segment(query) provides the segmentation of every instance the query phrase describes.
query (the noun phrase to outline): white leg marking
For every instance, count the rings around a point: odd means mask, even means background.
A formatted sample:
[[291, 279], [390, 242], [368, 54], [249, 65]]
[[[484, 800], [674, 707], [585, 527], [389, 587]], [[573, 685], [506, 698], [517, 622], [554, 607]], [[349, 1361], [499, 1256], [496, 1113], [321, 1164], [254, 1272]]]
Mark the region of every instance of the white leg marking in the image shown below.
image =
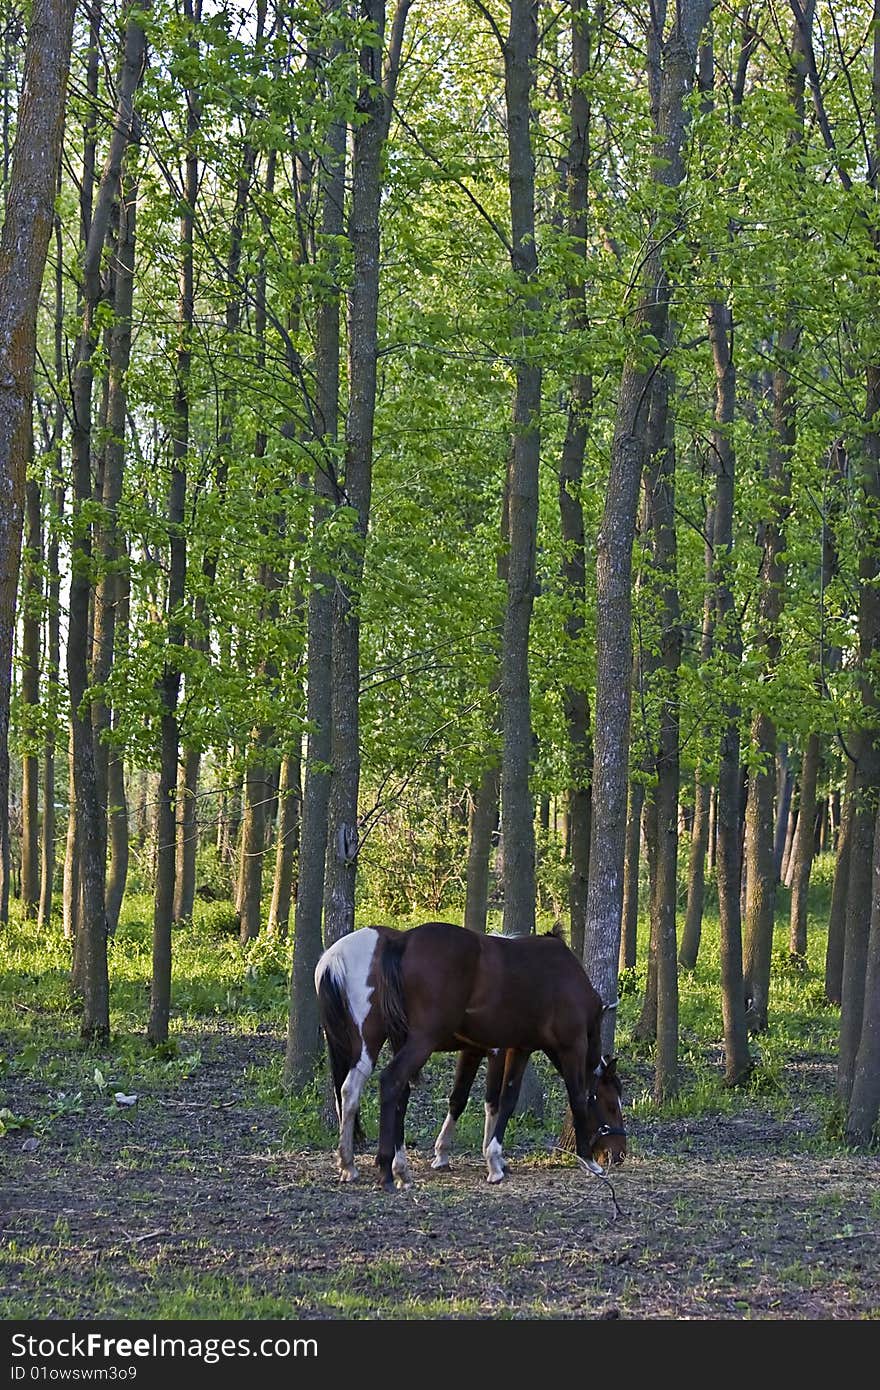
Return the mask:
[[488, 1147], [493, 1135], [497, 1119], [498, 1109], [491, 1107], [487, 1101], [484, 1106], [485, 1112], [484, 1134], [482, 1148], [482, 1152], [485, 1158]]
[[398, 1187], [409, 1187], [411, 1182], [411, 1172], [405, 1145], [396, 1150], [392, 1163], [392, 1171]]
[[342, 1118], [340, 1128], [339, 1155], [340, 1179], [346, 1182], [354, 1181], [357, 1177], [357, 1169], [354, 1162], [354, 1128], [360, 1097], [364, 1085], [373, 1070], [365, 1048], [359, 1060], [348, 1074], [341, 1088], [342, 1104]]
[[441, 1170], [450, 1168], [449, 1154], [452, 1146], [452, 1140], [456, 1130], [456, 1122], [448, 1112], [446, 1118], [436, 1140], [434, 1148], [435, 1157], [432, 1162], [432, 1169]]
[[502, 1158], [502, 1148], [499, 1142], [493, 1138], [489, 1143], [486, 1150], [487, 1174], [487, 1183], [496, 1184], [504, 1179], [505, 1173]]

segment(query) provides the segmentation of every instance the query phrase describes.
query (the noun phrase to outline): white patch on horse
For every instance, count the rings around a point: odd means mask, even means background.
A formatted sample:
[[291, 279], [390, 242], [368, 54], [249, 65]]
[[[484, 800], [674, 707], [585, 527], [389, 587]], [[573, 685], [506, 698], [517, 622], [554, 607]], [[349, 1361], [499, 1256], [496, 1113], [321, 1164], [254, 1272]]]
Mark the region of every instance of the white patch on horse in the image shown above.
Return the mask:
[[395, 1151], [394, 1157], [392, 1161], [392, 1173], [397, 1181], [397, 1185], [402, 1187], [409, 1186], [411, 1181], [411, 1174], [405, 1145]]
[[339, 939], [327, 949], [319, 960], [315, 973], [315, 986], [317, 991], [325, 971], [330, 970], [331, 977], [346, 997], [347, 1003], [359, 1033], [370, 1009], [373, 988], [367, 982], [380, 935], [374, 928], [364, 927]]
[[435, 1142], [434, 1150], [435, 1156], [431, 1165], [432, 1169], [438, 1170], [450, 1168], [449, 1155], [452, 1145], [452, 1140], [456, 1130], [456, 1120], [448, 1113]]
[[361, 1055], [349, 1071], [341, 1088], [340, 1140], [338, 1154], [341, 1181], [351, 1182], [357, 1178], [357, 1169], [354, 1162], [354, 1130], [361, 1094], [373, 1068], [363, 1037], [363, 1024], [370, 1010], [373, 987], [368, 981], [380, 934], [373, 928], [362, 928], [339, 939], [322, 954], [315, 971], [315, 986], [317, 991], [325, 972], [329, 971], [331, 979], [346, 999], [347, 1007], [361, 1039]]
[[487, 1165], [487, 1182], [495, 1185], [504, 1179], [505, 1173], [502, 1158], [502, 1146], [494, 1137], [487, 1146], [485, 1154]]

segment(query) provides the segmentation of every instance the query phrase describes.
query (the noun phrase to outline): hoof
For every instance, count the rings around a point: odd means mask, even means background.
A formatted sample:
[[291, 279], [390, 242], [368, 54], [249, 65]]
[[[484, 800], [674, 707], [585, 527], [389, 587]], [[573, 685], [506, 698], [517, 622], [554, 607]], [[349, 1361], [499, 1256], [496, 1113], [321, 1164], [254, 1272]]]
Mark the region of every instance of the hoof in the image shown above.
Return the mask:
[[385, 1192], [393, 1194], [396, 1190], [395, 1183], [392, 1178], [388, 1178], [380, 1181], [380, 1185]]
[[402, 1191], [409, 1189], [412, 1185], [411, 1179], [408, 1176], [396, 1175], [394, 1184], [397, 1190]]
[[339, 1181], [343, 1183], [350, 1183], [356, 1181], [358, 1177], [358, 1172], [355, 1166], [341, 1169], [339, 1175]]
[[500, 1172], [490, 1172], [487, 1176], [486, 1182], [494, 1185], [501, 1183], [505, 1177], [505, 1169]]
[[450, 1172], [453, 1168], [448, 1158], [440, 1158], [439, 1156], [434, 1158], [431, 1164], [431, 1168], [435, 1171], [444, 1172]]

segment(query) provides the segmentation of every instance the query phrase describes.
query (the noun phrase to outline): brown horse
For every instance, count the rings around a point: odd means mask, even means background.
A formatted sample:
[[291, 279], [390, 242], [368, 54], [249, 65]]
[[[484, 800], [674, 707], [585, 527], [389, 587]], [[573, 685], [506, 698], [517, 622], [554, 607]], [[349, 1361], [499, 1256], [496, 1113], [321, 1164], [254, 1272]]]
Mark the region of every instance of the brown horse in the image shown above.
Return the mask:
[[435, 1143], [434, 1168], [447, 1167], [451, 1133], [465, 1104], [482, 1057], [488, 1057], [484, 1146], [489, 1183], [503, 1180], [502, 1142], [531, 1052], [542, 1049], [565, 1081], [572, 1113], [578, 1157], [596, 1173], [623, 1161], [627, 1149], [620, 1106], [621, 1088], [614, 1061], [601, 1055], [601, 1020], [605, 1007], [576, 957], [554, 933], [541, 937], [481, 936], [449, 923], [428, 923], [401, 933], [381, 926], [363, 928], [337, 941], [321, 956], [315, 975], [321, 1019], [328, 1046], [340, 1124], [339, 1167], [342, 1181], [355, 1179], [354, 1142], [361, 1093], [386, 1038], [395, 1053], [380, 1078], [381, 1113], [377, 1164], [383, 1186], [405, 1185], [409, 1177], [404, 1138], [404, 1121], [411, 1085], [429, 1056], [436, 1051], [460, 1051], [448, 1116]]

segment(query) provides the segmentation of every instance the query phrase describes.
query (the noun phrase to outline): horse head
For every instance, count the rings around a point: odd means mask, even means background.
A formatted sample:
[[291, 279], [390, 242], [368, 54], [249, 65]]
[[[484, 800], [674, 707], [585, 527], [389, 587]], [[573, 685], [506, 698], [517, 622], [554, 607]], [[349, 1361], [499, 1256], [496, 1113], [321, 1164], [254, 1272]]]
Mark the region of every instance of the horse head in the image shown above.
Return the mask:
[[603, 1057], [590, 1078], [588, 1105], [591, 1124], [590, 1159], [604, 1173], [608, 1168], [622, 1164], [626, 1155], [626, 1136], [621, 1105], [622, 1085], [617, 1072], [616, 1059]]

